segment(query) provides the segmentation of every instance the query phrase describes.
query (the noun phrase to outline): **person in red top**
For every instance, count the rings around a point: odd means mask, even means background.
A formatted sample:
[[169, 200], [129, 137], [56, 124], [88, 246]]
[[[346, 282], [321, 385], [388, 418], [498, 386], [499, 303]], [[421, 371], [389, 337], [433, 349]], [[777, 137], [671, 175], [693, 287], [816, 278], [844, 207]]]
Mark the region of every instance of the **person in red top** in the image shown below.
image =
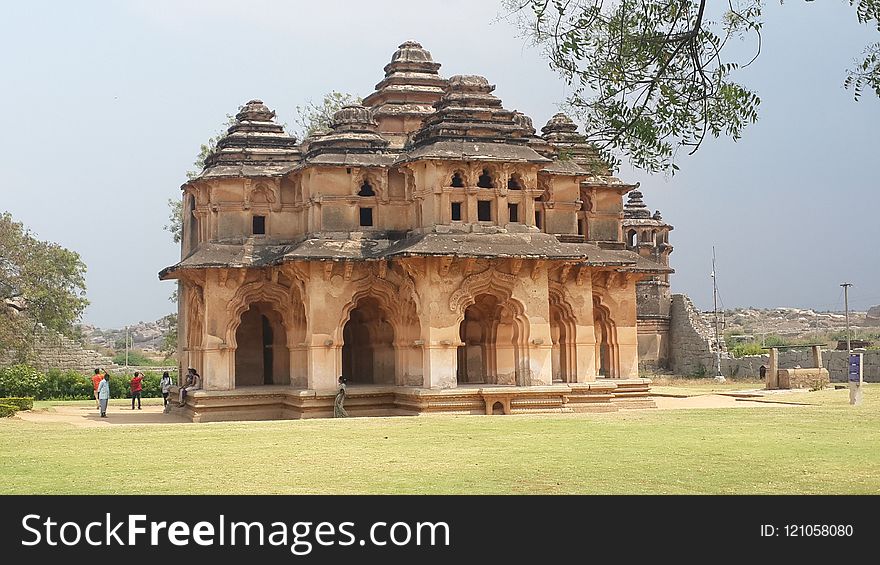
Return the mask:
[[132, 410], [136, 409], [135, 408], [135, 399], [137, 399], [137, 409], [140, 410], [141, 408], [141, 400], [142, 382], [143, 378], [141, 372], [135, 372], [133, 377], [130, 382], [130, 386], [132, 401]]
[[99, 368], [94, 369], [94, 375], [90, 378], [93, 384], [94, 390], [94, 397], [96, 401], [96, 408], [99, 408], [98, 389], [100, 384], [103, 379], [103, 376]]

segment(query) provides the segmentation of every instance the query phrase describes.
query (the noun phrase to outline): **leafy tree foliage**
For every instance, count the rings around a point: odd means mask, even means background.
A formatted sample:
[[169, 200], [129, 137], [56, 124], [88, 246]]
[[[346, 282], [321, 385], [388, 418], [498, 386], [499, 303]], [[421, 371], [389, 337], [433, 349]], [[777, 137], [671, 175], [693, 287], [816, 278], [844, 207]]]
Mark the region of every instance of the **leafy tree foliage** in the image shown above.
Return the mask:
[[0, 352], [12, 353], [20, 359], [26, 359], [31, 350], [33, 333], [40, 324], [46, 327], [75, 337], [74, 323], [78, 320], [88, 303], [85, 297], [85, 277], [86, 267], [78, 254], [54, 243], [41, 241], [20, 222], [16, 222], [7, 211], [0, 215]]
[[[560, 73], [574, 90], [566, 103], [584, 124], [589, 141], [593, 142], [606, 160], [616, 165], [618, 155], [627, 158], [633, 165], [652, 172], [665, 169], [676, 170], [675, 157], [681, 149], [695, 153], [707, 136], [740, 138], [745, 127], [758, 119], [759, 96], [733, 79], [733, 73], [754, 61], [760, 52], [763, 0], [730, 0], [708, 6], [707, 0], [507, 0], [508, 7], [519, 16], [522, 26], [547, 55], [551, 66]], [[866, 85], [880, 94], [880, 43], [867, 48], [864, 60], [852, 69], [844, 85], [853, 88], [857, 98]], [[880, 0], [846, 0], [855, 8], [859, 22], [880, 24]], [[755, 54], [748, 62], [731, 59], [729, 43], [746, 38], [755, 39]]]
[[361, 98], [351, 94], [332, 91], [324, 95], [320, 103], [309, 101], [303, 106], [296, 106], [297, 116], [295, 120], [298, 127], [297, 134], [302, 139], [321, 129], [329, 128], [333, 114], [345, 105], [361, 103]]

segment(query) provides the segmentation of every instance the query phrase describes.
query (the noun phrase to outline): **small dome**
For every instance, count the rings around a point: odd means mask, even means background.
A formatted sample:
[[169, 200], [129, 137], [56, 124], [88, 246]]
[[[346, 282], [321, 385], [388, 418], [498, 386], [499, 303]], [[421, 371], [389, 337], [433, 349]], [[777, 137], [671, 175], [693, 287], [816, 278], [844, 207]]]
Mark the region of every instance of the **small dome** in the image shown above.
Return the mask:
[[262, 100], [255, 99], [247, 102], [236, 115], [236, 120], [241, 121], [269, 121], [273, 120], [275, 116], [275, 112], [270, 110], [263, 102]]
[[530, 136], [535, 134], [536, 131], [534, 127], [532, 119], [528, 116], [521, 112], [515, 110], [513, 117], [514, 122]]
[[424, 49], [421, 44], [415, 41], [410, 40], [401, 44], [392, 56], [391, 62], [406, 62], [429, 63], [433, 62], [430, 52]]
[[374, 118], [372, 110], [359, 104], [351, 104], [343, 107], [334, 114], [331, 123], [331, 127], [336, 131], [375, 131], [377, 127], [377, 123]]
[[557, 132], [569, 132], [573, 133], [577, 132], [577, 125], [565, 114], [560, 112], [553, 116], [542, 129], [542, 133], [547, 134]]
[[491, 85], [485, 77], [476, 75], [456, 75], [448, 78], [448, 89], [451, 91], [490, 93], [495, 90], [495, 85]]
[[628, 195], [628, 199], [624, 207], [624, 217], [628, 219], [649, 219], [652, 215], [643, 201], [643, 195], [641, 191], [637, 190], [632, 190]]

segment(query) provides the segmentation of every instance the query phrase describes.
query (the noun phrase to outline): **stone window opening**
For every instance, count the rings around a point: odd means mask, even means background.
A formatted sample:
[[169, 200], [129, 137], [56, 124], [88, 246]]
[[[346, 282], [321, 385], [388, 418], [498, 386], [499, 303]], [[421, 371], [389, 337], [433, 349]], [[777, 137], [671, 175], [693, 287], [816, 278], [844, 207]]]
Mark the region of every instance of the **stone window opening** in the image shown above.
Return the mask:
[[451, 202], [451, 221], [462, 221], [462, 204], [459, 202]]
[[491, 414], [494, 415], [503, 415], [505, 414], [504, 410], [504, 406], [502, 402], [498, 401], [496, 401], [492, 406]]
[[508, 180], [507, 188], [511, 190], [522, 190], [523, 188], [522, 176], [518, 173], [514, 173]]
[[508, 214], [510, 223], [519, 223], [518, 204], [512, 203], [508, 203]]
[[636, 246], [636, 238], [637, 234], [635, 230], [630, 230], [627, 234], [627, 243], [628, 247], [632, 248]]
[[196, 214], [196, 202], [194, 196], [188, 197], [189, 207], [188, 205], [189, 211], [189, 253], [193, 252], [198, 247], [200, 238], [199, 220]]
[[464, 180], [460, 172], [456, 171], [453, 175], [451, 179], [451, 187], [458, 188], [464, 188], [465, 186]]
[[478, 201], [477, 211], [478, 221], [483, 222], [488, 222], [492, 221], [491, 206], [491, 201], [486, 200]]
[[483, 169], [482, 173], [479, 177], [478, 181], [477, 186], [481, 188], [494, 188], [494, 180], [491, 175], [488, 169]]
[[359, 208], [359, 225], [362, 227], [371, 227], [374, 225], [373, 220], [373, 208], [366, 207], [362, 208]]
[[252, 235], [266, 235], [266, 217], [261, 215], [255, 215], [252, 219]]
[[578, 219], [577, 224], [577, 231], [578, 235], [583, 236], [585, 235], [585, 223], [583, 219]]
[[365, 179], [358, 192], [358, 196], [363, 197], [372, 197], [376, 195], [374, 190], [372, 186], [369, 181]]

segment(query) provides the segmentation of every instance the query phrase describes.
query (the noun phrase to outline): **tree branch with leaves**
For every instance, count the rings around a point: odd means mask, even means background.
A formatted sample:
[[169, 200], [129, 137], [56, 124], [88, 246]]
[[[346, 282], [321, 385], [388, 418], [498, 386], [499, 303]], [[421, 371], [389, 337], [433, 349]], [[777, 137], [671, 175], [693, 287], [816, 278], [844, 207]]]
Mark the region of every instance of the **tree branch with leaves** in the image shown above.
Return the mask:
[[[735, 72], [749, 65], [760, 55], [763, 0], [730, 0], [710, 6], [705, 0], [507, 0], [507, 8], [518, 17], [523, 30], [545, 51], [551, 67], [559, 72], [573, 90], [565, 104], [585, 126], [587, 138], [614, 167], [622, 156], [635, 166], [648, 171], [677, 170], [675, 159], [681, 149], [694, 154], [708, 136], [739, 139], [747, 125], [758, 120], [759, 96], [733, 79]], [[866, 84], [880, 92], [878, 72], [879, 47], [871, 45], [864, 61], [852, 70], [844, 85], [854, 88], [857, 98]], [[858, 21], [878, 23], [878, 0], [848, 0], [856, 9]], [[731, 41], [753, 39], [755, 52], [744, 61], [734, 60], [729, 54]]]

